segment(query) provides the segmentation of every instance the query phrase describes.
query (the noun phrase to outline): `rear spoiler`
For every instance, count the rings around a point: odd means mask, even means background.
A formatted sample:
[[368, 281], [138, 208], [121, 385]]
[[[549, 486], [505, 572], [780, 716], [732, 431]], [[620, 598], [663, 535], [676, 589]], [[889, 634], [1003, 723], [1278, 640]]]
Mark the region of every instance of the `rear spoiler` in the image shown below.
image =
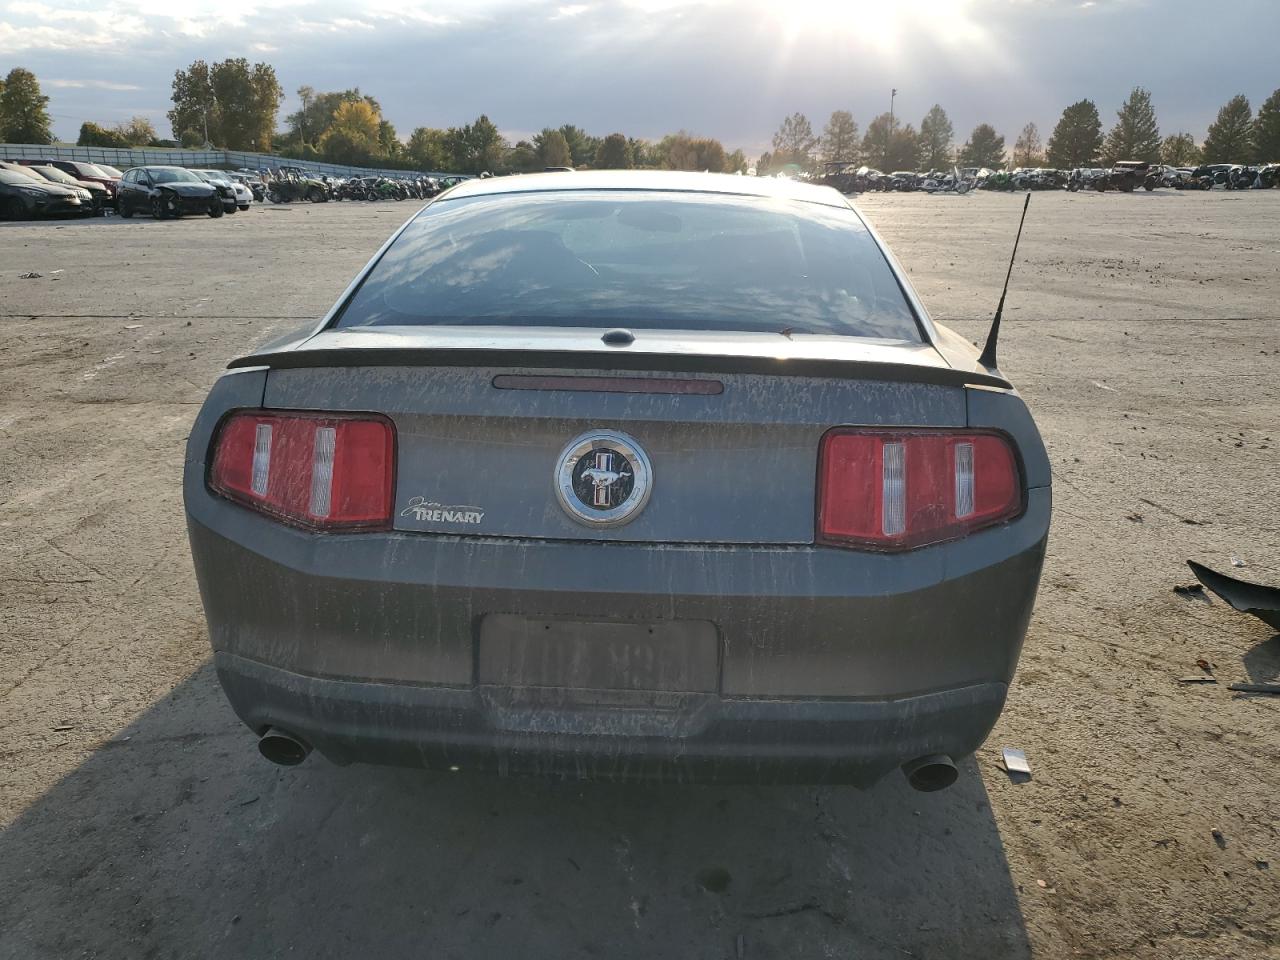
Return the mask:
[[253, 354], [231, 361], [227, 369], [254, 367], [281, 369], [387, 366], [460, 366], [549, 369], [576, 369], [772, 375], [919, 383], [949, 386], [977, 386], [1011, 390], [1013, 385], [1000, 374], [931, 364], [801, 356], [691, 352], [632, 351], [577, 349], [518, 349], [433, 346], [337, 346], [286, 349]]

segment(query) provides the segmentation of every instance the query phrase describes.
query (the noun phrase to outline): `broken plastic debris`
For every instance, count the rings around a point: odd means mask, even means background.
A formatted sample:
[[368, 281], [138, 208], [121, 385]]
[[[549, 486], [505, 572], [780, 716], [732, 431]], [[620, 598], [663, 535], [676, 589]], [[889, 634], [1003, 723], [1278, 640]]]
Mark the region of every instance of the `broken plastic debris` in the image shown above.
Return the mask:
[[1215, 571], [1188, 559], [1188, 565], [1197, 578], [1206, 587], [1238, 611], [1253, 615], [1275, 629], [1280, 630], [1280, 588], [1271, 587], [1240, 580]]
[[1231, 565], [1238, 568], [1247, 566], [1245, 561], [1236, 555], [1232, 555], [1230, 559]]
[[1024, 750], [1012, 748], [1003, 748], [1002, 753], [1004, 765], [1006, 770], [1016, 782], [1021, 782], [1016, 775], [1030, 779], [1031, 773]]
[[19, 279], [38, 279], [42, 277], [41, 274], [33, 271], [20, 275]]

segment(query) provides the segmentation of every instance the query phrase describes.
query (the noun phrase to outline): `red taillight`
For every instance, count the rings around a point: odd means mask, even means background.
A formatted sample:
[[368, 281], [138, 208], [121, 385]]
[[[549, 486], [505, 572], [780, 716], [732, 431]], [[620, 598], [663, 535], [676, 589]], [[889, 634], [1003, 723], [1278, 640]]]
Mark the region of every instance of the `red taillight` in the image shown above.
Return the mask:
[[1022, 484], [1015, 451], [1008, 440], [996, 433], [942, 430], [901, 431], [843, 428], [828, 432], [823, 438], [819, 466], [817, 537], [819, 543], [860, 546], [880, 550], [901, 550], [960, 537], [1019, 515], [1023, 506]]
[[387, 418], [371, 415], [340, 416], [320, 414], [243, 411], [226, 418], [216, 436], [209, 478], [210, 489], [237, 502], [296, 524], [315, 529], [373, 529], [390, 527], [395, 453], [395, 430]]

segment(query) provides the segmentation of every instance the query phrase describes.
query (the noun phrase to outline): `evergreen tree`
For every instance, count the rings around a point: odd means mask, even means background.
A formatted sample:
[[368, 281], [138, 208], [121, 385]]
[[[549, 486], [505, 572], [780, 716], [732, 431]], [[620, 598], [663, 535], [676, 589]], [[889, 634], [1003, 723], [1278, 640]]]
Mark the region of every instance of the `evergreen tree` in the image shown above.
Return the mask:
[[1003, 168], [1005, 161], [1005, 138], [997, 133], [991, 125], [983, 123], [974, 128], [969, 139], [962, 147], [958, 157], [960, 165], [996, 169]]
[[1247, 163], [1253, 160], [1253, 140], [1252, 111], [1248, 99], [1243, 95], [1237, 95], [1220, 109], [1215, 120], [1210, 126], [1202, 148], [1203, 163]]
[[857, 159], [858, 137], [858, 125], [849, 111], [838, 110], [833, 112], [824, 130], [820, 145], [821, 154], [823, 161], [852, 161]]
[[819, 139], [814, 135], [811, 124], [803, 114], [797, 112], [784, 120], [772, 141], [774, 166], [781, 167], [785, 164], [794, 164], [806, 169], [812, 165], [812, 155]]
[[1118, 120], [1106, 138], [1104, 155], [1108, 162], [1127, 160], [1159, 162], [1161, 139], [1154, 109], [1149, 91], [1141, 87], [1136, 87], [1117, 113]]
[[1061, 169], [1092, 166], [1099, 160], [1103, 144], [1100, 119], [1096, 105], [1090, 100], [1084, 99], [1065, 108], [1047, 144], [1047, 162], [1050, 166]]
[[602, 169], [630, 169], [633, 165], [633, 159], [626, 136], [621, 133], [614, 133], [605, 137], [597, 150], [594, 160], [595, 167]]
[[1267, 98], [1259, 109], [1255, 118], [1252, 133], [1256, 158], [1259, 162], [1266, 163], [1280, 162], [1280, 88]]
[[954, 129], [945, 111], [936, 103], [922, 121], [919, 137], [920, 159], [922, 167], [928, 170], [940, 170], [951, 165], [953, 157], [953, 149]]
[[1188, 133], [1178, 133], [1165, 138], [1161, 147], [1161, 162], [1175, 167], [1191, 167], [1197, 165], [1200, 161], [1200, 151], [1195, 142], [1194, 138]]

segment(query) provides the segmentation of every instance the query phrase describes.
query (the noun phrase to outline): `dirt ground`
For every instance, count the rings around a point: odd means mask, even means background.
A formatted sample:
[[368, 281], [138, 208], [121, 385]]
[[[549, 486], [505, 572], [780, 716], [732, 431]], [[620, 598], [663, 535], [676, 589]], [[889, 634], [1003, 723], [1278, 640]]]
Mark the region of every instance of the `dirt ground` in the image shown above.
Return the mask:
[[[1046, 437], [1055, 473], [1055, 518], [1041, 595], [1006, 713], [952, 790], [914, 794], [896, 774], [874, 789], [583, 785], [332, 766], [317, 756], [295, 770], [269, 766], [223, 700], [213, 675], [185, 538], [180, 492], [184, 439], [199, 404], [227, 359], [320, 314], [411, 207], [407, 204], [264, 207], [221, 220], [0, 224], [0, 958], [401, 957], [1243, 958], [1280, 956], [1280, 698], [1231, 694], [1226, 683], [1280, 675], [1280, 636], [1218, 601], [1173, 593], [1190, 579], [1186, 557], [1263, 582], [1280, 583], [1280, 194], [1267, 192], [1034, 195], [1002, 339], [1003, 366], [1026, 396]], [[1018, 197], [892, 195], [860, 201], [907, 268], [934, 315], [977, 340], [998, 296], [1020, 205]], [[1035, 779], [1014, 786], [997, 765], [1001, 746], [1025, 748]], [[1214, 665], [1217, 684], [1179, 684], [1202, 657]]]

